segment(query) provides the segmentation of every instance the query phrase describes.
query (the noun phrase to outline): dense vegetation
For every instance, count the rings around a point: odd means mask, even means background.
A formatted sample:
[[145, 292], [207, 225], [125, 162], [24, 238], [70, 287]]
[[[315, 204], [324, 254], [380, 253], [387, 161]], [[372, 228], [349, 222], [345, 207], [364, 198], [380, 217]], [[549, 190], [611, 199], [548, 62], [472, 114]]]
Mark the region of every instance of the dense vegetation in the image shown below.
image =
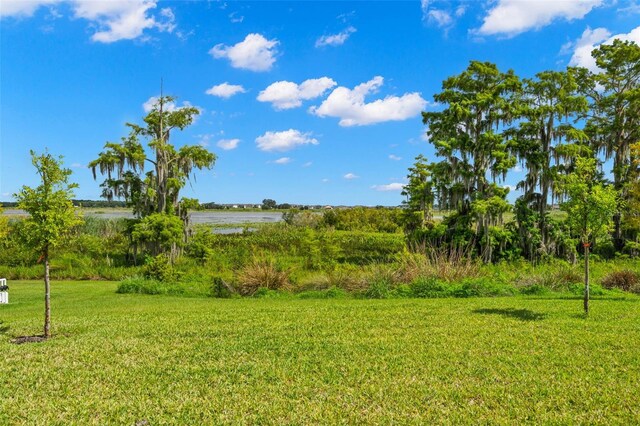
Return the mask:
[[[411, 170], [405, 192], [409, 198], [408, 208], [413, 214], [408, 228], [412, 240], [449, 246], [472, 245], [474, 253], [486, 262], [521, 257], [534, 262], [554, 257], [575, 260], [578, 240], [584, 244], [579, 247], [599, 246], [599, 251], [636, 256], [640, 229], [637, 225], [635, 205], [639, 186], [640, 120], [640, 49], [635, 43], [616, 40], [610, 45], [602, 45], [592, 52], [600, 71], [594, 73], [582, 68], [541, 72], [531, 79], [521, 79], [511, 70], [502, 73], [495, 64], [472, 61], [466, 71], [443, 81], [443, 91], [433, 98], [443, 106], [442, 111], [423, 113], [423, 121], [428, 127], [427, 134], [440, 159], [430, 162], [420, 155]], [[507, 201], [508, 188], [501, 186], [508, 172], [519, 163], [524, 177], [517, 185], [523, 193], [512, 207]], [[555, 220], [550, 216], [550, 205], [558, 201], [574, 214], [583, 205], [581, 221]], [[453, 211], [440, 225], [428, 219], [434, 205]], [[602, 165], [612, 159], [612, 182], [606, 180]], [[506, 212], [513, 212], [516, 220], [506, 225], [503, 220]], [[599, 235], [596, 229], [611, 230], [609, 237]], [[580, 189], [578, 182], [588, 185]]]

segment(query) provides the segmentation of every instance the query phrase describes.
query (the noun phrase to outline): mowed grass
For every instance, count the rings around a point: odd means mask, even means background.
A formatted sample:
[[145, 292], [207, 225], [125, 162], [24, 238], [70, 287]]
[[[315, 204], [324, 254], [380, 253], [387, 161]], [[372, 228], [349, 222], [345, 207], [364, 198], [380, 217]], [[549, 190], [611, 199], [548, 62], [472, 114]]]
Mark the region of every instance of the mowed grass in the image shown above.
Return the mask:
[[591, 317], [581, 316], [581, 301], [519, 298], [412, 300], [319, 300], [217, 299], [115, 294], [115, 282], [53, 282], [53, 339], [47, 342], [16, 345], [9, 342], [14, 336], [40, 333], [43, 313], [41, 282], [11, 282], [11, 305], [0, 305], [0, 425], [9, 424], [130, 424], [146, 420], [149, 425], [174, 424], [481, 424], [485, 423], [640, 424], [640, 297], [593, 301]]

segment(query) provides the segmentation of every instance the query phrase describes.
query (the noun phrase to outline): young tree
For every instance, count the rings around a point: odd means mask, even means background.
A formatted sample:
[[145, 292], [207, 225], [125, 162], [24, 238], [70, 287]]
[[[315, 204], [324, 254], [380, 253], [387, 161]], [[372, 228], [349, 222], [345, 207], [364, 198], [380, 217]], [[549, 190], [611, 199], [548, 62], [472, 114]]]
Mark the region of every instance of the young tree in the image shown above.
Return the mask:
[[[630, 146], [640, 140], [640, 46], [631, 41], [622, 41], [617, 39], [611, 44], [602, 44], [591, 53], [600, 71], [593, 74], [583, 68], [578, 70], [583, 91], [592, 101], [585, 130], [597, 150], [604, 152], [606, 159], [613, 158], [613, 172], [615, 189], [622, 193], [622, 202], [628, 199], [625, 186], [631, 165]], [[620, 205], [614, 216], [614, 227], [613, 238], [616, 249], [621, 250], [625, 244], [621, 225], [622, 209]]]
[[[182, 130], [193, 123], [194, 117], [200, 113], [196, 107], [173, 108], [175, 98], [168, 96], [160, 96], [144, 119], [145, 125], [127, 124], [131, 131], [128, 137], [123, 138], [121, 143], [107, 143], [103, 152], [89, 164], [96, 179], [96, 170], [107, 177], [102, 184], [104, 198], [110, 199], [123, 197], [139, 218], [154, 213], [175, 213], [179, 206], [179, 192], [191, 177], [194, 168], [201, 170], [212, 168], [217, 156], [198, 145], [186, 146], [176, 149], [169, 141], [172, 130]], [[140, 137], [148, 139], [148, 145], [154, 156], [147, 156]], [[153, 167], [152, 171], [144, 172], [145, 163], [150, 163]]]
[[568, 200], [561, 204], [561, 209], [567, 213], [567, 223], [574, 234], [578, 235], [584, 249], [584, 280], [585, 284], [584, 299], [584, 310], [587, 315], [589, 311], [589, 293], [590, 289], [589, 268], [589, 258], [590, 246], [596, 238], [606, 235], [612, 226], [612, 218], [618, 204], [618, 193], [612, 186], [604, 186], [597, 178], [596, 159], [580, 157], [576, 159], [576, 166], [574, 172], [562, 177], [560, 188], [566, 195]]
[[[132, 234], [132, 238], [135, 243], [144, 246], [154, 257], [161, 253], [169, 251], [181, 244], [183, 235], [183, 223], [179, 217], [174, 215], [169, 215], [165, 213], [154, 213], [142, 219], [133, 227]], [[171, 260], [175, 259], [175, 254], [170, 255]]]
[[433, 212], [434, 197], [430, 166], [423, 154], [416, 157], [414, 165], [409, 168], [408, 182], [404, 187], [401, 194], [408, 199], [404, 201], [403, 220], [405, 231], [409, 234], [417, 230], [421, 230], [431, 221]]
[[24, 210], [29, 214], [24, 223], [24, 233], [27, 245], [37, 251], [44, 263], [45, 306], [44, 337], [48, 339], [51, 335], [50, 326], [50, 267], [49, 263], [51, 249], [61, 244], [71, 229], [82, 221], [76, 214], [71, 199], [73, 195], [73, 190], [78, 185], [67, 182], [72, 171], [62, 168], [62, 157], [56, 158], [47, 152], [38, 156], [31, 150], [32, 163], [40, 176], [41, 184], [35, 188], [25, 186], [14, 196], [18, 202], [18, 207]]
[[630, 145], [631, 157], [631, 165], [625, 187], [625, 192], [627, 195], [627, 201], [624, 212], [622, 227], [626, 234], [625, 250], [636, 257], [640, 252], [640, 142]]

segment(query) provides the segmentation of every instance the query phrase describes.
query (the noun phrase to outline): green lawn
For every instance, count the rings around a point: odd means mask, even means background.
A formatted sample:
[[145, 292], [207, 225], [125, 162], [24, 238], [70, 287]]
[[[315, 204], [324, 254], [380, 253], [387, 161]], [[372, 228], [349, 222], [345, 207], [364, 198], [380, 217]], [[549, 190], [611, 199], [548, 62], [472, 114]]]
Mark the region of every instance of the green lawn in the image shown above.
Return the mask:
[[433, 423], [640, 424], [640, 298], [592, 301], [592, 316], [584, 319], [580, 300], [510, 298], [418, 300], [293, 300], [243, 299], [225, 300], [115, 294], [116, 283], [94, 282], [53, 283], [53, 339], [47, 342], [16, 345], [9, 342], [14, 336], [40, 333], [42, 318], [42, 284], [38, 282], [11, 282], [11, 305], [0, 305], [0, 424], [129, 424], [147, 420], [149, 425], [250, 423], [255, 424], [428, 424]]

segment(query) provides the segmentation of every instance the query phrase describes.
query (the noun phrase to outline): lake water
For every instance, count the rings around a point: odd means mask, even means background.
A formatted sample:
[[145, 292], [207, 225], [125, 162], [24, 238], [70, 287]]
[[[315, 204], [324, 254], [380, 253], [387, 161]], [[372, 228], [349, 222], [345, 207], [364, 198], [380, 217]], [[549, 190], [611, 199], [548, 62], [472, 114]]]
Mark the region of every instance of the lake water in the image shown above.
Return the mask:
[[[191, 213], [191, 222], [194, 224], [204, 224], [223, 225], [234, 224], [257, 223], [273, 223], [282, 221], [282, 212], [267, 212], [221, 211], [195, 211]], [[127, 218], [133, 218], [132, 213], [122, 210], [114, 210], [106, 209], [104, 210], [85, 210], [84, 215], [108, 219]], [[14, 215], [26, 215], [24, 211], [17, 209], [5, 209], [4, 214], [9, 216]], [[243, 228], [237, 228], [241, 231]]]

